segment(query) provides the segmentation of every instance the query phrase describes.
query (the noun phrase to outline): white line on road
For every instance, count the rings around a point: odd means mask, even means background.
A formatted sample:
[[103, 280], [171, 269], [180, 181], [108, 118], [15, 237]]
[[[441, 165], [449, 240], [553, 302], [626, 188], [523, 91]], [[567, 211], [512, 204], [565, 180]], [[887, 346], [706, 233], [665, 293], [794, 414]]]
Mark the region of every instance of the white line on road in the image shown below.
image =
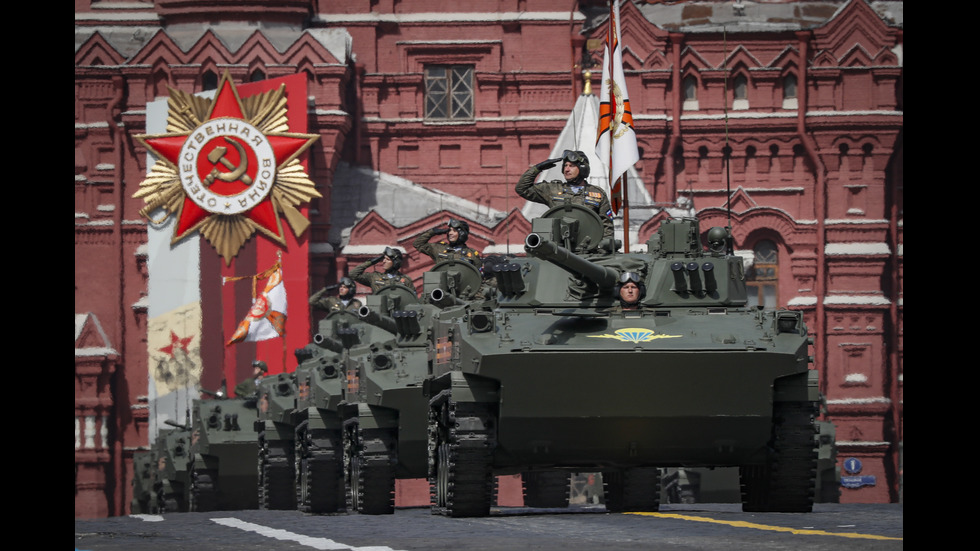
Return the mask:
[[379, 551], [396, 551], [386, 546], [377, 546], [355, 547], [334, 541], [330, 539], [306, 536], [282, 530], [243, 521], [235, 518], [213, 518], [212, 521], [219, 524], [247, 531], [255, 532], [261, 535], [279, 540], [294, 541], [300, 544], [321, 550]]
[[140, 519], [147, 522], [160, 522], [164, 520], [163, 516], [158, 515], [138, 514], [132, 514], [130, 517]]

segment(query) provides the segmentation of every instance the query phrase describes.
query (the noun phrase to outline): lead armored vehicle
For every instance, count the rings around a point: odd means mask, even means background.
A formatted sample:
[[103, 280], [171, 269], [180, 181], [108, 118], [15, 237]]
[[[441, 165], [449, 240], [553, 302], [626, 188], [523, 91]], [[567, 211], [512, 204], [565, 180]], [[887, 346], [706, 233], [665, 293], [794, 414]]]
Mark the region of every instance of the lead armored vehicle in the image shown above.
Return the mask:
[[[819, 400], [816, 371], [810, 369], [809, 340], [801, 312], [748, 308], [742, 259], [732, 254], [731, 232], [721, 227], [706, 231], [707, 251], [696, 219], [666, 220], [646, 244], [647, 252], [622, 253], [611, 239], [602, 240], [601, 222], [592, 211], [572, 205], [553, 208], [534, 221], [525, 242], [526, 258], [492, 266], [499, 292], [496, 303], [469, 303], [443, 308], [433, 326], [433, 369], [424, 386], [429, 402], [429, 475], [434, 513], [457, 517], [489, 515], [493, 474], [601, 472], [608, 511], [655, 511], [659, 509], [662, 467], [738, 466], [744, 511], [811, 511], [817, 458], [815, 422]], [[639, 310], [621, 310], [616, 292], [624, 273], [635, 273], [645, 289]]]
[[217, 398], [211, 399], [195, 399], [192, 405], [192, 430], [189, 469], [191, 477], [188, 499], [190, 511], [258, 509], [256, 459], [258, 451], [255, 423], [257, 419], [256, 398]]

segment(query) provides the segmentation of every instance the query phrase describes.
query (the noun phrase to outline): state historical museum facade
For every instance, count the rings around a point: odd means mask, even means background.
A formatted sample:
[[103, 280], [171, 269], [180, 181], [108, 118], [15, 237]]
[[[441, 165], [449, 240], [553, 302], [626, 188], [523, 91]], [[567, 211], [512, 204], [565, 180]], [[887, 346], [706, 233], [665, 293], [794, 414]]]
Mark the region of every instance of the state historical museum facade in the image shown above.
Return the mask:
[[[201, 388], [216, 388], [223, 377], [230, 386], [247, 376], [255, 348], [223, 353], [217, 338], [178, 336], [164, 348], [153, 343], [152, 230], [158, 221], [141, 216], [142, 201], [133, 197], [147, 173], [148, 151], [134, 136], [146, 134], [154, 103], [168, 98], [170, 88], [193, 94], [213, 90], [224, 73], [240, 84], [304, 73], [308, 89], [306, 132], [319, 135], [304, 160], [320, 196], [305, 211], [312, 225], [300, 239], [310, 294], [391, 245], [408, 254], [403, 271], [418, 281], [433, 262], [410, 247], [415, 235], [453, 216], [471, 225], [470, 246], [485, 252], [516, 252], [531, 225], [513, 188], [523, 170], [569, 145], [584, 150], [595, 146], [559, 139], [578, 116], [577, 102], [598, 84], [608, 6], [599, 1], [525, 0], [480, 1], [329, 0], [166, 0], [126, 2], [75, 0], [75, 517], [127, 515], [133, 453], [152, 444], [159, 350], [199, 346]], [[835, 1], [684, 2], [628, 0], [621, 4], [623, 59], [641, 156], [630, 181], [629, 243], [644, 243], [668, 215], [698, 214], [702, 227], [731, 225], [759, 303], [802, 310], [815, 338], [813, 350], [830, 421], [835, 422], [839, 459], [859, 458], [867, 484], [842, 489], [841, 502], [896, 502], [901, 500], [903, 420], [903, 2]], [[221, 273], [221, 258], [205, 243], [199, 251], [202, 303], [210, 296], [203, 274]], [[236, 261], [262, 263], [261, 236], [255, 236]], [[205, 305], [202, 315], [241, 317], [249, 301], [235, 296], [231, 315]], [[618, 218], [617, 237], [623, 237], [624, 219]], [[297, 296], [290, 316], [306, 302]]]

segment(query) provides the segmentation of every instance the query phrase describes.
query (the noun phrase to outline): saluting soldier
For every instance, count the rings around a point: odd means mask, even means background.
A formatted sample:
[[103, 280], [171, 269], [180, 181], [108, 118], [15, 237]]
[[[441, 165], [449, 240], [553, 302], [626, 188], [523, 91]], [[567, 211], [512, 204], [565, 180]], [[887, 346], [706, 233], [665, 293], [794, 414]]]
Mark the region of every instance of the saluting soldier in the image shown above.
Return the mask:
[[[352, 279], [371, 288], [372, 293], [376, 293], [381, 289], [390, 285], [401, 284], [415, 290], [414, 282], [407, 276], [399, 272], [403, 260], [403, 256], [400, 250], [386, 246], [384, 254], [369, 260], [355, 267], [349, 274]], [[382, 271], [365, 272], [370, 267], [381, 262]]]
[[[328, 285], [311, 296], [309, 300], [310, 305], [316, 309], [328, 312], [347, 310], [356, 313], [362, 305], [361, 301], [355, 298], [356, 292], [356, 283], [349, 277], [346, 276], [341, 278], [338, 284]], [[335, 288], [338, 292], [336, 296], [324, 296]]]
[[[579, 151], [565, 150], [561, 158], [547, 160], [530, 166], [521, 177], [515, 188], [518, 195], [530, 201], [544, 204], [550, 207], [566, 204], [576, 204], [589, 208], [598, 214], [603, 224], [603, 238], [612, 237], [614, 232], [613, 215], [611, 206], [606, 194], [600, 187], [589, 184], [586, 180], [590, 173], [590, 164], [585, 152]], [[561, 162], [565, 181], [557, 180], [533, 183], [539, 173], [554, 166]]]
[[[413, 246], [420, 252], [429, 256], [436, 262], [447, 260], [466, 260], [478, 268], [483, 266], [479, 251], [465, 245], [469, 234], [469, 225], [466, 221], [450, 218], [446, 225], [436, 226], [418, 235], [413, 242]], [[428, 242], [434, 235], [447, 235], [447, 240], [443, 240], [433, 243]]]

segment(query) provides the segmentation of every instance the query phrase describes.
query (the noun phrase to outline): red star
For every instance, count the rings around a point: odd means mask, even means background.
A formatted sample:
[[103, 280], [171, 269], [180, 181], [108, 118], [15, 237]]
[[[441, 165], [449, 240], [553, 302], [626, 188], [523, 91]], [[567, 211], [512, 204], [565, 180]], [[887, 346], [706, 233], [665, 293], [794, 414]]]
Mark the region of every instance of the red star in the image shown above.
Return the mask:
[[158, 350], [172, 357], [173, 357], [177, 348], [182, 349], [186, 353], [188, 352], [187, 347], [193, 337], [187, 337], [182, 339], [177, 336], [173, 330], [171, 330], [171, 344]]
[[[219, 87], [219, 91], [211, 107], [211, 111], [205, 122], [219, 118], [230, 118], [245, 119], [239, 97], [232, 81], [226, 75]], [[303, 151], [314, 140], [309, 137], [299, 137], [284, 135], [264, 135], [273, 151], [278, 168]], [[177, 166], [181, 150], [190, 134], [179, 134], [145, 139], [146, 145], [158, 156]], [[272, 202], [270, 193], [265, 199], [243, 214], [271, 234], [282, 240], [281, 227]], [[189, 198], [185, 196], [174, 235], [176, 240], [180, 239], [212, 214], [202, 208]], [[239, 182], [224, 183], [224, 193], [239, 193], [245, 186]], [[221, 189], [219, 184], [214, 189]]]

